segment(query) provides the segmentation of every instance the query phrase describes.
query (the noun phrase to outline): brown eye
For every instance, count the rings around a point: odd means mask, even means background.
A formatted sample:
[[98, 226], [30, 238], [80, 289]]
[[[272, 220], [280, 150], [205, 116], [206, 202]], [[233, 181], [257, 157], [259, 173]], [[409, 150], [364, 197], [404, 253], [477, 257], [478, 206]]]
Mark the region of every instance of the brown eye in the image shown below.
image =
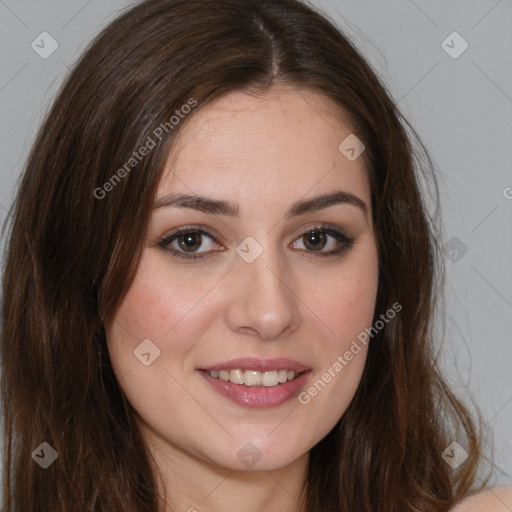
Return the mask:
[[[189, 227], [179, 229], [168, 235], [158, 242], [158, 245], [175, 257], [180, 258], [185, 258], [194, 259], [201, 258], [208, 255], [215, 244], [215, 239], [212, 234], [202, 229]], [[207, 243], [205, 244], [205, 238]]]
[[329, 227], [320, 226], [320, 227], [310, 229], [301, 235], [294, 244], [294, 248], [300, 249], [307, 253], [317, 253], [316, 256], [329, 256], [339, 254], [351, 248], [354, 244], [355, 240], [345, 235], [336, 229]]
[[202, 243], [201, 236], [203, 235], [193, 232], [177, 237], [176, 239], [180, 248], [184, 250], [193, 252], [198, 249], [199, 249]]
[[309, 249], [314, 251], [323, 249], [327, 243], [327, 239], [326, 234], [318, 230], [313, 230], [308, 232], [303, 235], [303, 239], [305, 242], [305, 246]]

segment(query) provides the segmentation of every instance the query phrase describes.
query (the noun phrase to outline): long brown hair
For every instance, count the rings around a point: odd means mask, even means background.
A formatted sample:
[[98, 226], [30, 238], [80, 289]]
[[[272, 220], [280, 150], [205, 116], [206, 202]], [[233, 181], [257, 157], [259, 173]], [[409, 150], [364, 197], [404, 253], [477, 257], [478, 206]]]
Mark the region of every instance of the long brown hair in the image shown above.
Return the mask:
[[[4, 445], [3, 512], [110, 511], [157, 512], [159, 504], [151, 462], [134, 419], [134, 412], [122, 393], [109, 361], [104, 328], [129, 288], [139, 262], [154, 195], [173, 141], [194, 111], [174, 126], [168, 120], [193, 99], [197, 110], [230, 91], [263, 92], [280, 83], [321, 92], [349, 112], [357, 134], [366, 146], [365, 156], [371, 185], [372, 211], [378, 238], [380, 274], [375, 319], [399, 302], [403, 310], [370, 341], [367, 362], [356, 398], [331, 432], [310, 451], [304, 506], [307, 512], [445, 511], [476, 485], [481, 442], [471, 415], [452, 393], [436, 366], [433, 320], [442, 289], [443, 269], [434, 214], [429, 214], [419, 182], [428, 181], [437, 193], [434, 168], [412, 127], [408, 124], [368, 64], [328, 18], [299, 0], [147, 0], [129, 9], [103, 30], [74, 67], [48, 113], [29, 156], [12, 209], [4, 271], [1, 350]], [[441, 456], [444, 449], [454, 439], [465, 447], [470, 457], [454, 472]], [[56, 462], [43, 470], [30, 456], [45, 441], [59, 454]], [[152, 138], [156, 145], [134, 165], [134, 154]]]

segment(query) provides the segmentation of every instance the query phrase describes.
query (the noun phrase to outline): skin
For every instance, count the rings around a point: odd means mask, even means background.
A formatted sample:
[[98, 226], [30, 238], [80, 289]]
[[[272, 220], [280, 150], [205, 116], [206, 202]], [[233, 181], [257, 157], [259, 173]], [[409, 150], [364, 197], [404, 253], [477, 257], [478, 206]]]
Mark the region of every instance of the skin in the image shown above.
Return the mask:
[[[196, 111], [187, 121], [169, 160], [156, 194], [156, 201], [170, 193], [190, 193], [239, 202], [240, 219], [181, 207], [161, 207], [153, 210], [143, 256], [134, 281], [107, 330], [110, 355], [117, 379], [137, 413], [144, 438], [161, 474], [160, 491], [167, 490], [177, 511], [298, 511], [300, 491], [305, 480], [309, 450], [333, 428], [354, 397], [365, 364], [367, 349], [362, 343], [360, 352], [306, 405], [294, 398], [274, 408], [250, 409], [233, 403], [213, 390], [195, 369], [234, 358], [252, 356], [262, 358], [285, 357], [310, 365], [312, 370], [303, 389], [310, 387], [346, 351], [361, 332], [372, 325], [378, 281], [378, 255], [371, 217], [370, 189], [363, 156], [351, 162], [338, 150], [339, 143], [353, 132], [348, 115], [319, 93], [275, 85], [271, 91], [257, 97], [236, 91]], [[208, 254], [204, 259], [179, 259], [157, 244], [176, 228], [190, 226], [213, 230], [215, 240], [203, 236], [199, 254]], [[342, 232], [355, 239], [354, 246], [340, 255], [322, 257], [306, 246], [304, 232], [325, 222], [333, 224]], [[367, 204], [368, 213], [351, 204], [340, 204], [289, 219], [283, 216], [293, 202], [337, 190], [349, 191]], [[234, 249], [249, 235], [264, 249], [256, 260], [248, 264]], [[161, 354], [147, 367], [133, 355], [143, 339], [151, 339]], [[262, 455], [252, 469], [245, 466], [236, 454], [250, 441]], [[320, 252], [330, 252], [340, 244], [330, 235]], [[179, 251], [177, 240], [171, 246]]]
[[469, 496], [452, 509], [453, 512], [510, 512], [512, 509], [512, 488], [508, 487], [497, 487], [482, 491], [477, 493], [477, 494]]

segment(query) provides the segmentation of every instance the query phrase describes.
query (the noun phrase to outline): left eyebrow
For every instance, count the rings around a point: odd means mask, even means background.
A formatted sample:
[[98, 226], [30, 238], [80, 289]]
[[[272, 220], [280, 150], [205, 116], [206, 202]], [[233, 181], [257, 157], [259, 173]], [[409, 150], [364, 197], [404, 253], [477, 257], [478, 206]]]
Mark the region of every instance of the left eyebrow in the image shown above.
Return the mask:
[[[172, 206], [193, 209], [215, 215], [223, 215], [240, 218], [240, 207], [238, 203], [189, 194], [170, 194], [157, 200], [153, 205], [153, 209]], [[292, 204], [288, 211], [286, 212], [285, 217], [290, 218], [321, 210], [335, 205], [344, 204], [350, 204], [361, 209], [366, 216], [368, 213], [368, 207], [366, 203], [357, 196], [348, 192], [339, 190], [334, 192], [317, 196], [313, 198], [300, 200]]]

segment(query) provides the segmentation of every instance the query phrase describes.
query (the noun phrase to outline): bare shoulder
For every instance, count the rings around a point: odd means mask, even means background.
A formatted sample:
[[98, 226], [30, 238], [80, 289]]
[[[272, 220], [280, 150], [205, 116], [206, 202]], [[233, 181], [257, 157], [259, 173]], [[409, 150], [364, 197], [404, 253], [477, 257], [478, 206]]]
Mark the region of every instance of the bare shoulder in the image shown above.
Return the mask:
[[512, 512], [512, 487], [494, 487], [478, 492], [467, 497], [451, 510], [451, 512]]

